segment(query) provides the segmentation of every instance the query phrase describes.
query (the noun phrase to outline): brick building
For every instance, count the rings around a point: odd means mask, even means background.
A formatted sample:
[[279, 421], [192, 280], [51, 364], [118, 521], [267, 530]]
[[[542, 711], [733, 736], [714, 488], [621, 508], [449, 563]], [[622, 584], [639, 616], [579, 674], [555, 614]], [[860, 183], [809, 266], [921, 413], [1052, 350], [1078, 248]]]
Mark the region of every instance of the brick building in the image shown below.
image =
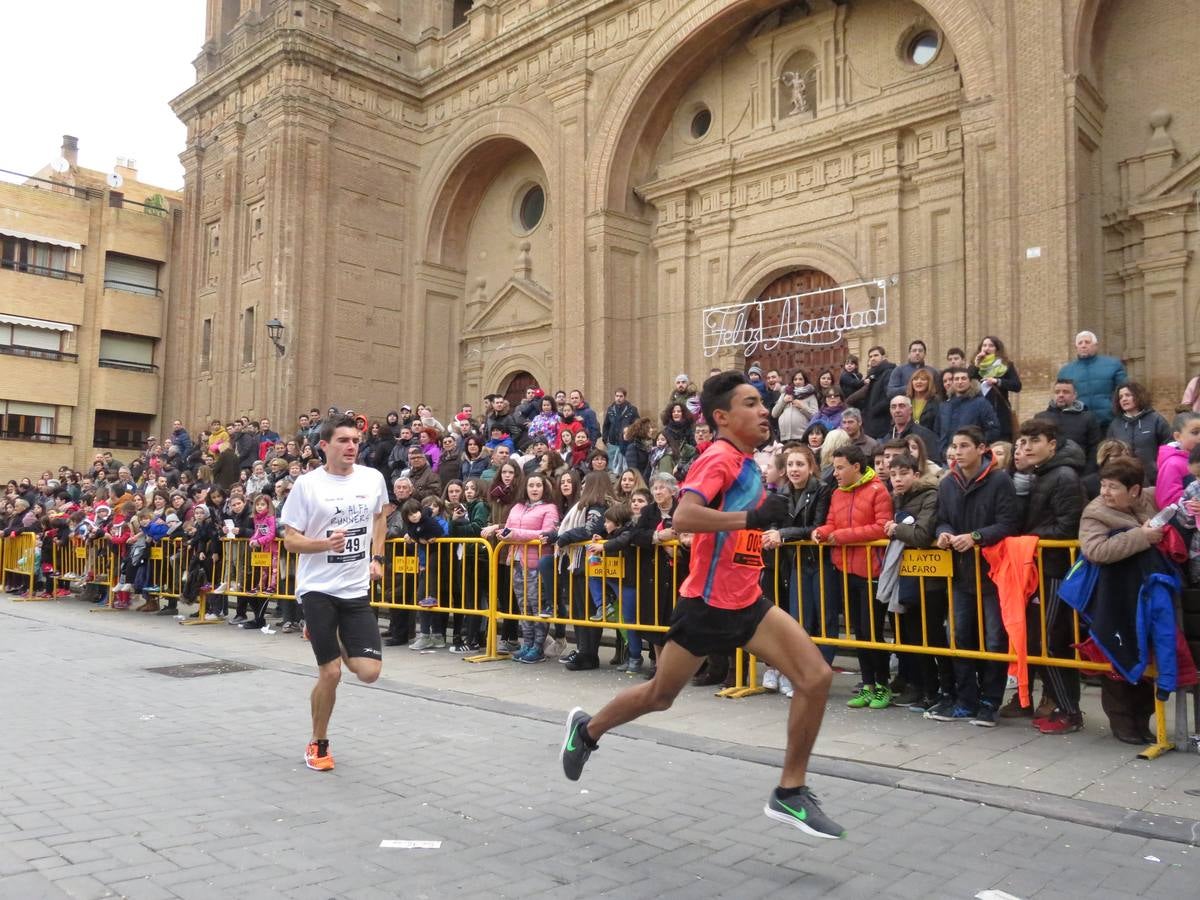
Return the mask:
[[178, 193], [138, 181], [134, 160], [119, 159], [110, 174], [78, 165], [78, 139], [65, 135], [60, 159], [32, 174], [0, 182], [0, 479], [29, 476], [64, 465], [86, 471], [98, 451], [111, 450], [122, 460], [145, 448], [160, 413], [165, 324], [170, 314], [173, 240], [182, 202]]
[[[882, 341], [900, 358], [908, 338], [924, 337], [936, 359], [953, 343], [972, 349], [987, 332], [1005, 338], [1028, 384], [1021, 408], [1039, 406], [1076, 330], [1087, 327], [1170, 407], [1200, 359], [1197, 253], [1200, 114], [1189, 93], [1200, 75], [1200, 20], [1186, 0], [791, 0], [413, 0], [211, 0], [195, 85], [173, 102], [188, 129], [182, 294], [170, 326], [178, 342], [166, 374], [167, 406], [190, 418], [251, 411], [284, 417], [303, 407], [343, 403], [380, 415], [401, 400], [426, 400], [442, 413], [456, 401], [529, 380], [604, 394], [619, 384], [647, 406], [664, 397], [674, 374], [736, 361], [731, 353], [708, 360], [702, 348], [702, 310], [708, 306], [878, 279], [889, 285], [886, 325], [845, 335], [851, 351]], [[846, 349], [779, 348], [760, 355], [776, 365], [817, 364]], [[264, 322], [283, 323], [282, 355], [271, 348]]]

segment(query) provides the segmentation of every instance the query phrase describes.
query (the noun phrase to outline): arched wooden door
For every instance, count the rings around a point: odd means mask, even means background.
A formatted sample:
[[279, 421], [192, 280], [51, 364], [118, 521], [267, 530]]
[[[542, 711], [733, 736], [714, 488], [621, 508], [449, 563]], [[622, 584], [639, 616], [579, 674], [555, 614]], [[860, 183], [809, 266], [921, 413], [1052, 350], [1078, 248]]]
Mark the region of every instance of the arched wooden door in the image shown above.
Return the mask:
[[[846, 340], [842, 338], [835, 344], [825, 347], [808, 347], [792, 344], [781, 344], [770, 351], [760, 349], [746, 361], [745, 369], [756, 362], [765, 373], [772, 369], [778, 370], [785, 384], [796, 369], [803, 369], [814, 382], [817, 374], [825, 368], [839, 368], [847, 354]], [[823, 272], [812, 269], [798, 269], [771, 282], [759, 295], [763, 299], [793, 296], [835, 287], [838, 282]], [[827, 295], [818, 294], [802, 302], [802, 315], [817, 316], [827, 313], [829, 300]], [[764, 326], [777, 325], [780, 317], [778, 309], [764, 316]]]
[[507, 384], [503, 392], [511, 407], [514, 411], [518, 405], [523, 402], [526, 389], [539, 387], [537, 380], [533, 375], [526, 371], [519, 371], [510, 374], [506, 380]]

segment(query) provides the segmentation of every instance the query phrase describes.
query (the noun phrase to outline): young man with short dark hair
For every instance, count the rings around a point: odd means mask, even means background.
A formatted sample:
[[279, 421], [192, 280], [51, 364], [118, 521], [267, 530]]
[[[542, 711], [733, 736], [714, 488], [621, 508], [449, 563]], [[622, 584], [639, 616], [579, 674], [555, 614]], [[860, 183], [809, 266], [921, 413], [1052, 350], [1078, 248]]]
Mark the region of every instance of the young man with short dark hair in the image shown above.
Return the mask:
[[[956, 649], [971, 650], [979, 649], [979, 612], [982, 607], [985, 651], [1007, 653], [1008, 638], [1002, 619], [997, 588], [989, 576], [990, 567], [977, 548], [989, 546], [1019, 532], [1019, 512], [1014, 487], [1008, 475], [995, 467], [982, 433], [975, 425], [957, 429], [950, 441], [955, 463], [938, 488], [937, 548], [953, 550], [953, 631]], [[924, 715], [939, 721], [968, 721], [981, 727], [994, 727], [1006, 684], [1007, 663], [955, 658], [956, 692], [955, 700], [945, 699]]]
[[731, 653], [741, 645], [789, 678], [794, 688], [788, 722], [788, 743], [780, 785], [769, 797], [763, 813], [813, 836], [841, 838], [845, 831], [825, 815], [805, 782], [809, 757], [822, 719], [833, 672], [798, 621], [765, 600], [760, 587], [762, 531], [786, 518], [788, 502], [778, 495], [764, 495], [761, 473], [751, 454], [769, 435], [769, 413], [759, 393], [742, 372], [730, 371], [711, 376], [704, 384], [700, 400], [704, 418], [716, 426], [719, 435], [709, 450], [695, 460], [681, 490], [672, 526], [694, 534], [689, 575], [682, 585], [653, 680], [622, 691], [592, 718], [577, 707], [569, 713], [560, 758], [566, 777], [577, 780], [602, 734], [653, 711], [667, 710], [710, 653]]
[[382, 579], [386, 525], [383, 509], [388, 491], [378, 470], [355, 464], [362, 436], [353, 418], [334, 416], [322, 423], [320, 444], [328, 462], [297, 479], [278, 519], [285, 529], [284, 547], [299, 557], [296, 575], [296, 599], [302, 602], [310, 641], [318, 666], [318, 679], [311, 696], [312, 737], [304, 753], [308, 768], [324, 772], [334, 768], [327, 733], [343, 662], [364, 684], [378, 680], [382, 665], [381, 635], [369, 599], [370, 581]]
[[[1047, 419], [1035, 418], [1021, 424], [1019, 433], [1025, 472], [1014, 479], [1022, 518], [1021, 533], [1049, 540], [1074, 540], [1078, 537], [1080, 518], [1087, 501], [1081, 478], [1085, 465], [1083, 450], [1071, 440], [1061, 440], [1057, 426]], [[1068, 550], [1050, 548], [1042, 552], [1044, 595], [1032, 597], [1026, 612], [1029, 653], [1034, 656], [1041, 648], [1050, 656], [1065, 659], [1073, 658], [1073, 618], [1071, 609], [1058, 596], [1058, 588], [1073, 563]], [[1034, 717], [1034, 726], [1044, 734], [1063, 734], [1081, 730], [1083, 719], [1080, 707], [1080, 682], [1078, 669], [1044, 667], [1031, 674], [1041, 674], [1045, 692], [1054, 702], [1053, 711]], [[1020, 706], [1019, 694], [1001, 711], [1004, 717], [1032, 715], [1033, 710]], [[1042, 647], [1041, 611], [1045, 614], [1047, 648]]]

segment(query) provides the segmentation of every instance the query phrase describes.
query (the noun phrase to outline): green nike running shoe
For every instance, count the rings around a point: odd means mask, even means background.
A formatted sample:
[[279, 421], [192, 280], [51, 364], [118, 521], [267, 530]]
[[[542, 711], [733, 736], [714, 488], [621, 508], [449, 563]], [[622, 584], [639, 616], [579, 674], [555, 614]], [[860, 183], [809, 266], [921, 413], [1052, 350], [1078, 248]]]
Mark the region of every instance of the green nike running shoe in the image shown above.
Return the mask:
[[838, 839], [844, 837], [846, 833], [844, 829], [824, 814], [815, 795], [808, 787], [802, 787], [800, 792], [785, 799], [780, 798], [778, 789], [773, 790], [763, 811], [767, 817], [790, 825], [811, 836], [828, 839]]
[[590, 721], [590, 717], [581, 708], [577, 707], [570, 711], [567, 718], [563, 743], [560, 753], [560, 760], [566, 777], [573, 782], [579, 780], [584, 766], [591, 754], [593, 748], [587, 746], [580, 732], [580, 728]]

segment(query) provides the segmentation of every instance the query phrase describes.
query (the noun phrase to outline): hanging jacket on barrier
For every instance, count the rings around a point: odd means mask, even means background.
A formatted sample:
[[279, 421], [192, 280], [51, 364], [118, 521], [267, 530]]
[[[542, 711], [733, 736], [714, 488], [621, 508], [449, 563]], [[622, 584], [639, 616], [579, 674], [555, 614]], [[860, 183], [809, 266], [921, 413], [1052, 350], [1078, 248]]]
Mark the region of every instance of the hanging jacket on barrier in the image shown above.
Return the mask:
[[990, 568], [989, 577], [997, 587], [1002, 620], [1016, 658], [1018, 688], [1021, 705], [1028, 707], [1030, 703], [1027, 651], [1026, 611], [1029, 598], [1037, 592], [1039, 584], [1037, 560], [1038, 537], [1033, 534], [1007, 538], [981, 551]]
[[1175, 595], [1181, 590], [1181, 583], [1174, 566], [1157, 551], [1152, 549], [1101, 567], [1091, 601], [1085, 609], [1091, 623], [1091, 636], [1118, 672], [1129, 682], [1136, 683], [1143, 675], [1153, 656], [1157, 669], [1157, 697], [1163, 700], [1178, 687], [1178, 671], [1176, 649]]

